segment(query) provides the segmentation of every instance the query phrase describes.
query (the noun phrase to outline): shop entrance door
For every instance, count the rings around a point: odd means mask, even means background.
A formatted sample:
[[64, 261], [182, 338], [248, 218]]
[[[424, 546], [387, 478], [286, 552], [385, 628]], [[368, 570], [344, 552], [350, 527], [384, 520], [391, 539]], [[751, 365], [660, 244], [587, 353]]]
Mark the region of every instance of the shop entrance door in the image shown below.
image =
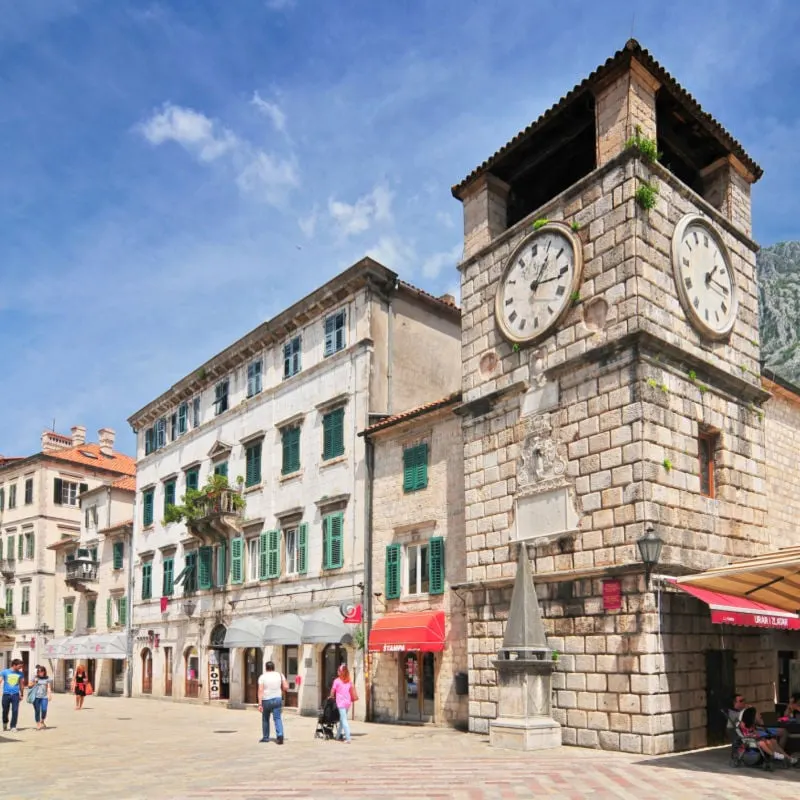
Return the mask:
[[245, 703], [250, 704], [257, 704], [258, 700], [258, 679], [262, 672], [263, 668], [263, 654], [261, 648], [249, 648], [245, 650], [244, 667]]
[[322, 665], [323, 670], [320, 701], [320, 706], [322, 706], [330, 693], [333, 682], [337, 676], [339, 667], [342, 664], [347, 665], [347, 652], [344, 647], [338, 644], [327, 644], [323, 650]]
[[284, 703], [287, 708], [298, 708], [298, 696], [297, 677], [299, 666], [299, 649], [297, 645], [284, 646], [284, 672], [289, 688], [285, 695]]
[[735, 688], [735, 676], [734, 653], [729, 650], [708, 650], [706, 654], [706, 690], [707, 712], [707, 746], [712, 746], [726, 744], [728, 740], [726, 730], [727, 722], [722, 712], [730, 706]]
[[410, 651], [402, 654], [400, 664], [400, 692], [401, 704], [400, 713], [401, 719], [406, 721], [423, 723], [432, 721], [434, 716], [435, 684], [435, 670], [434, 653]]
[[113, 667], [113, 676], [112, 693], [116, 695], [121, 695], [124, 693], [125, 683], [125, 672], [126, 662], [122, 659], [115, 659], [112, 661]]
[[164, 647], [164, 663], [165, 685], [164, 692], [165, 696], [171, 697], [173, 692], [173, 651], [171, 647]]

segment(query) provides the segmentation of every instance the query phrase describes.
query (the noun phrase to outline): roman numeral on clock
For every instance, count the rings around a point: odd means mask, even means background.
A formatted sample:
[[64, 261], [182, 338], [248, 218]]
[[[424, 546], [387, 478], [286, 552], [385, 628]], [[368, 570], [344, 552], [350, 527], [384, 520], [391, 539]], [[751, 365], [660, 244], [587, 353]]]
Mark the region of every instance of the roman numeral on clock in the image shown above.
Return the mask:
[[505, 305], [508, 306], [512, 304], [513, 304], [514, 301], [513, 298], [507, 298], [505, 301]]
[[684, 280], [686, 288], [691, 289], [693, 284], [691, 279], [692, 278], [687, 276]]
[[511, 311], [510, 315], [509, 316], [509, 321], [513, 323], [517, 317], [518, 316], [516, 312], [517, 311]]
[[566, 290], [565, 286], [561, 285], [559, 285], [556, 289], [556, 297], [560, 297], [564, 295]]

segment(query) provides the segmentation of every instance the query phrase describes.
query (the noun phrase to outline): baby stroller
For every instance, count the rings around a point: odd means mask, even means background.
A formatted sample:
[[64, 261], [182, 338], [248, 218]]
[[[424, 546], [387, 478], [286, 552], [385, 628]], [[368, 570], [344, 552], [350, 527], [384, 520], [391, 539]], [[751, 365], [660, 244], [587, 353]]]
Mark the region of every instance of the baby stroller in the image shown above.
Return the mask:
[[771, 756], [760, 749], [758, 743], [758, 737], [754, 738], [753, 733], [756, 713], [754, 708], [748, 708], [743, 713], [741, 718], [735, 724], [732, 736], [731, 763], [733, 767], [748, 766], [759, 766], [765, 770], [772, 770], [774, 761], [788, 768], [791, 764], [790, 760], [780, 755]]
[[326, 740], [332, 740], [335, 738], [334, 727], [339, 721], [339, 712], [334, 698], [328, 698], [325, 703], [318, 716], [318, 723], [315, 732], [315, 738]]

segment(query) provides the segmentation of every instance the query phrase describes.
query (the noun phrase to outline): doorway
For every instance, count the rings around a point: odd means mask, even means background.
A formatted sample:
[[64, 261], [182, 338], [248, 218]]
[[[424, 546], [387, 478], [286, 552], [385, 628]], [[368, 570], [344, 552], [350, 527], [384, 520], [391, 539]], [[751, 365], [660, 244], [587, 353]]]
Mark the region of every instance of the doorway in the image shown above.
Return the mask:
[[433, 720], [435, 709], [435, 667], [434, 654], [429, 652], [422, 653], [413, 651], [403, 653], [400, 662], [400, 718], [406, 721], [417, 722], [429, 722]]
[[112, 694], [121, 695], [124, 693], [125, 676], [125, 667], [126, 663], [124, 659], [112, 659], [113, 669]]
[[196, 647], [188, 647], [184, 653], [185, 668], [184, 672], [185, 676], [185, 687], [184, 696], [187, 698], [197, 698], [199, 695], [199, 655]]
[[173, 693], [173, 649], [170, 647], [164, 647], [164, 662], [165, 684], [164, 692], [165, 696], [171, 697]]
[[21, 653], [21, 658], [23, 662], [23, 670], [25, 678], [26, 683], [30, 682], [32, 677], [30, 673], [30, 652], [23, 650]]
[[284, 647], [284, 672], [289, 688], [285, 696], [285, 706], [288, 708], [298, 708], [298, 696], [297, 677], [299, 666], [299, 647], [296, 645], [288, 645]]
[[256, 704], [258, 701], [258, 679], [261, 674], [263, 667], [263, 651], [259, 648], [249, 648], [245, 649], [244, 668], [245, 704]]
[[324, 647], [322, 657], [322, 678], [321, 687], [320, 706], [324, 705], [325, 699], [329, 696], [333, 682], [337, 676], [339, 666], [343, 664], [347, 665], [348, 661], [347, 653], [346, 649], [339, 644], [329, 644]]
[[706, 691], [707, 713], [707, 746], [723, 745], [728, 742], [726, 729], [727, 721], [723, 713], [730, 706], [735, 690], [735, 664], [734, 653], [729, 650], [708, 650], [706, 654]]
[[149, 648], [145, 648], [141, 653], [142, 665], [142, 686], [141, 688], [142, 694], [152, 694], [152, 680], [153, 672], [152, 653]]
[[224, 646], [226, 635], [226, 627], [222, 624], [218, 624], [212, 629], [209, 640], [209, 688], [212, 699], [230, 700], [230, 650]]

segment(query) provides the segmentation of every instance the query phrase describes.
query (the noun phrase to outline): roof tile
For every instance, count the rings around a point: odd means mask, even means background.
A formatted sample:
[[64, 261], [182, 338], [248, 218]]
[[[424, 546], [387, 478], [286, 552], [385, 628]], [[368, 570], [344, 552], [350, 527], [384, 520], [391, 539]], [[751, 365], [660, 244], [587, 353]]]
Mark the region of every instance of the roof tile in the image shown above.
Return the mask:
[[361, 435], [368, 435], [392, 426], [399, 423], [445, 407], [460, 402], [462, 396], [460, 391], [438, 400], [433, 401], [391, 416], [383, 419], [365, 429]]
[[47, 458], [65, 461], [127, 475], [136, 476], [136, 463], [135, 459], [125, 454], [113, 450], [110, 455], [103, 454], [99, 444], [91, 443], [86, 443], [81, 445], [67, 449], [48, 452], [44, 454]]

